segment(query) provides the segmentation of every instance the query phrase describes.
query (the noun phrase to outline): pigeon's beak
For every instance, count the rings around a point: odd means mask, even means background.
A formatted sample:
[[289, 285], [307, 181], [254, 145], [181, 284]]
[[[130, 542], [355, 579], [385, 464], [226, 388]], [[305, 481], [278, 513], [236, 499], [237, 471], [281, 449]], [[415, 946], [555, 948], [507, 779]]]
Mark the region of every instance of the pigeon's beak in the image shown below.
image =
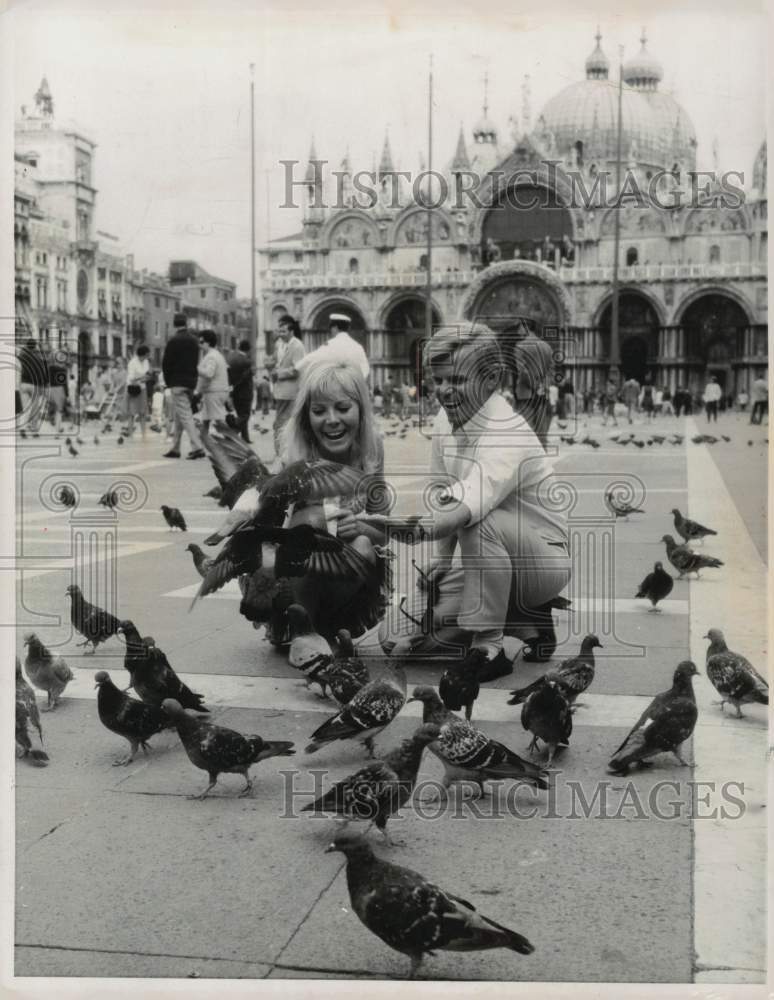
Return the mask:
[[702, 636], [702, 638], [707, 639], [709, 639], [709, 635], [707, 634], [706, 634]]
[[412, 697], [408, 699], [407, 698], [406, 704], [414, 703], [420, 701], [420, 699], [418, 698]]

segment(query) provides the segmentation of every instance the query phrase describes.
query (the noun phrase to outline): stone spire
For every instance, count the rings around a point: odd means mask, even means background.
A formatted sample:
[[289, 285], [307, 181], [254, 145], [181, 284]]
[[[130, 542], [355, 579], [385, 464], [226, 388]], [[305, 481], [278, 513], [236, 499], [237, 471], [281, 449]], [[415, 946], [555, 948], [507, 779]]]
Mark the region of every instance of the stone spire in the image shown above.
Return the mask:
[[386, 175], [390, 175], [395, 173], [389, 139], [389, 133], [386, 131], [378, 172], [378, 176], [380, 180]]
[[462, 123], [461, 122], [456, 150], [451, 166], [451, 173], [460, 173], [469, 171], [471, 166], [467, 151]]
[[43, 117], [49, 118], [53, 116], [54, 108], [53, 101], [48, 82], [44, 75], [34, 98], [37, 108]]

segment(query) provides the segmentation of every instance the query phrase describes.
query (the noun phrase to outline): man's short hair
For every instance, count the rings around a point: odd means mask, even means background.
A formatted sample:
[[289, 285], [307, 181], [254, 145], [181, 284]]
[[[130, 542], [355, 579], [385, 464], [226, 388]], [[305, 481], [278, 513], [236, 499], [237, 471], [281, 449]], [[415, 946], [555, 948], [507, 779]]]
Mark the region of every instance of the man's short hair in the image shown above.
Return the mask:
[[502, 369], [502, 355], [495, 332], [484, 324], [465, 321], [458, 324], [443, 327], [437, 330], [424, 347], [424, 362], [431, 366], [436, 363], [450, 363], [461, 348], [471, 346], [475, 348], [473, 355], [477, 367], [484, 373]]
[[176, 329], [181, 328], [185, 328], [187, 325], [187, 318], [185, 314], [179, 312], [174, 314], [173, 321], [173, 327]]
[[296, 319], [289, 314], [282, 315], [277, 324], [282, 327], [286, 327], [290, 330], [291, 336], [300, 337], [300, 326]]
[[212, 329], [206, 329], [199, 332], [199, 339], [204, 341], [209, 347], [214, 348], [217, 346], [217, 335]]
[[146, 357], [150, 352], [150, 348], [146, 345], [142, 344], [137, 347], [136, 351], [137, 357]]
[[250, 348], [250, 340], [242, 339], [238, 345], [238, 349], [243, 352], [249, 352]]

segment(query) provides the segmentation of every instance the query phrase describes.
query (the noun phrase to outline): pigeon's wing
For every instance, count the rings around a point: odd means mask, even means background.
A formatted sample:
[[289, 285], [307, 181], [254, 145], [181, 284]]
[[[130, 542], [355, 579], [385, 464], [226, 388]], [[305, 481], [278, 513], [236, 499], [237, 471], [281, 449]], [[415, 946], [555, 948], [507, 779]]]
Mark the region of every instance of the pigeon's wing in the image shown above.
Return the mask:
[[738, 654], [728, 651], [715, 654], [708, 659], [706, 668], [709, 678], [719, 693], [736, 701], [742, 701], [755, 691], [768, 697], [768, 685], [765, 680], [745, 658]]
[[226, 543], [208, 568], [197, 593], [192, 601], [191, 608], [203, 597], [220, 589], [228, 582], [243, 574], [252, 574], [262, 566], [262, 553], [261, 544], [255, 532], [249, 529], [237, 531], [227, 539]]
[[25, 754], [31, 752], [32, 746], [28, 730], [29, 714], [26, 705], [22, 702], [17, 700], [15, 707], [15, 741], [17, 745]]
[[95, 638], [103, 640], [115, 635], [120, 625], [119, 620], [112, 614], [96, 606], [84, 601], [83, 634]]
[[62, 657], [55, 657], [51, 663], [51, 668], [54, 675], [61, 683], [66, 683], [73, 679], [73, 673]]
[[438, 740], [433, 744], [433, 748], [440, 758], [456, 768], [485, 772], [493, 777], [523, 777], [538, 780], [543, 772], [536, 766], [524, 760], [504, 745], [490, 738], [469, 724], [453, 717], [443, 724]]
[[382, 761], [374, 761], [336, 784], [313, 803], [303, 808], [305, 811], [328, 812], [354, 819], [367, 820], [375, 820], [385, 804], [400, 787], [400, 780], [395, 771]]
[[202, 443], [206, 451], [216, 478], [223, 490], [229, 481], [237, 472], [241, 464], [251, 457], [255, 458], [255, 452], [243, 441], [238, 436], [224, 430], [221, 437], [216, 438], [209, 434], [201, 434]]
[[595, 667], [587, 661], [578, 659], [568, 662], [559, 669], [558, 674], [561, 690], [565, 697], [571, 700], [586, 691], [593, 681], [595, 674]]
[[354, 697], [338, 714], [329, 719], [312, 734], [312, 740], [326, 742], [338, 739], [354, 737], [374, 729], [384, 728], [394, 719], [405, 703], [405, 695], [390, 684], [381, 680], [375, 680], [366, 685]]
[[337, 462], [321, 461], [301, 461], [293, 463], [265, 483], [255, 523], [282, 525], [291, 505], [306, 504], [334, 497], [348, 496], [356, 493], [363, 475], [360, 471]]
[[115, 718], [116, 723], [126, 735], [132, 735], [142, 740], [148, 739], [171, 724], [170, 718], [158, 707], [124, 696]]
[[218, 772], [248, 766], [252, 761], [252, 749], [249, 740], [239, 732], [207, 722], [187, 718], [182, 725], [178, 725], [178, 732], [187, 751], [193, 762], [202, 768]]
[[655, 585], [656, 581], [655, 573], [651, 572], [644, 579], [641, 583], [635, 596], [636, 599], [649, 597]]

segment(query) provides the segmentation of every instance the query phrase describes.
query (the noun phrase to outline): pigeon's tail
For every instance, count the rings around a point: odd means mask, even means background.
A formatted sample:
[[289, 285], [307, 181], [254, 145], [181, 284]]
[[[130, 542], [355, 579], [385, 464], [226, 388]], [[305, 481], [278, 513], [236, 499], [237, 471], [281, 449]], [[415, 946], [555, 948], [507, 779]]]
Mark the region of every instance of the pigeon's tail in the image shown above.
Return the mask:
[[718, 568], [724, 565], [724, 562], [714, 557], [702, 556], [699, 563], [701, 568]]
[[329, 742], [350, 737], [357, 736], [361, 733], [361, 729], [345, 719], [341, 713], [328, 719], [311, 735], [311, 741], [305, 749], [305, 753], [313, 753]]
[[255, 761], [266, 759], [275, 756], [289, 756], [295, 754], [294, 743], [290, 741], [265, 741], [258, 737], [253, 737], [250, 742], [256, 752]]
[[502, 925], [487, 917], [479, 916], [483, 923], [490, 926], [500, 932], [502, 936], [502, 945], [521, 954], [527, 955], [534, 952], [534, 947], [528, 939], [522, 935]]
[[572, 611], [572, 601], [562, 596], [558, 596], [551, 599], [546, 606], [548, 608], [552, 608], [558, 610], [563, 610]]
[[511, 696], [507, 703], [510, 705], [517, 705], [523, 703], [530, 694], [540, 689], [544, 681], [543, 677], [541, 677], [523, 688], [512, 691]]
[[204, 544], [209, 546], [213, 546], [219, 544], [227, 536], [221, 535], [219, 531], [215, 532], [204, 539]]
[[31, 749], [28, 755], [34, 765], [40, 767], [48, 766], [49, 761], [49, 757], [45, 751], [36, 749]]
[[717, 536], [717, 531], [705, 527], [701, 529], [702, 538], [704, 536]]
[[769, 696], [768, 691], [764, 691], [756, 687], [752, 695], [752, 700], [757, 703], [768, 705], [769, 703]]

